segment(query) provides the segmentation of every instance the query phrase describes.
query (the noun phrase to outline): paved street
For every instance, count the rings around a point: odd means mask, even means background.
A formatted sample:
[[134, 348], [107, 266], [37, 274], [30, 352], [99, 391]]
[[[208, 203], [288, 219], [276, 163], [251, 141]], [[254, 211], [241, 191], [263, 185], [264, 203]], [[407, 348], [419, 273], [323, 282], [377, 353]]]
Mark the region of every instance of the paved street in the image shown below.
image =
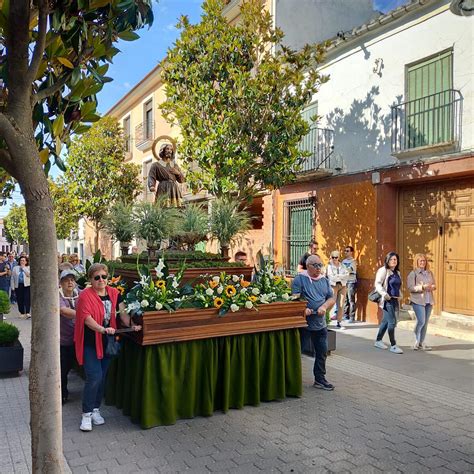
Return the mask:
[[[328, 360], [328, 379], [336, 385], [335, 392], [324, 392], [311, 387], [311, 359], [304, 356], [304, 393], [302, 399], [291, 399], [233, 411], [226, 414], [217, 413], [212, 417], [181, 421], [173, 426], [142, 430], [113, 407], [103, 407], [106, 425], [94, 428], [93, 433], [80, 433], [79, 428], [82, 381], [75, 375], [71, 376], [70, 391], [72, 400], [64, 408], [64, 453], [72, 473], [189, 472], [364, 472], [474, 472], [474, 379], [473, 374], [474, 344], [440, 337], [430, 337], [429, 342], [436, 349], [429, 353], [415, 352], [408, 348], [413, 339], [410, 331], [398, 330], [398, 343], [406, 350], [403, 356], [372, 348], [375, 326], [361, 324], [338, 335], [338, 349]], [[20, 377], [0, 379], [0, 432], [5, 433], [0, 450], [1, 473], [29, 472], [29, 455], [27, 377], [26, 370]], [[30, 322], [9, 317], [22, 328], [22, 342], [28, 347]]]

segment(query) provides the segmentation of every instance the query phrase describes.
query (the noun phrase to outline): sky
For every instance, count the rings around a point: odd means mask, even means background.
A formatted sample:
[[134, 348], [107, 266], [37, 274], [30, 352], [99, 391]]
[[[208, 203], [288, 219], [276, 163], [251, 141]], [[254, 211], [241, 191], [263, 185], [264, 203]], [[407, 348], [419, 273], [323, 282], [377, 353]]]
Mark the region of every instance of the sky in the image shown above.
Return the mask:
[[[192, 23], [196, 23], [200, 20], [202, 0], [158, 0], [154, 5], [155, 20], [153, 26], [139, 31], [140, 39], [132, 42], [121, 41], [117, 47], [122, 51], [114, 57], [114, 62], [110, 67], [107, 75], [113, 78], [112, 82], [106, 84], [98, 96], [98, 108], [100, 113], [104, 114], [165, 57], [168, 50], [179, 36], [179, 31], [175, 26], [180, 15], [187, 15]], [[409, 0], [373, 0], [374, 9], [385, 13], [407, 2]], [[24, 201], [18, 188], [7, 204], [0, 208], [0, 219], [6, 215], [12, 203], [20, 204]], [[58, 169], [52, 169], [52, 176], [58, 175]], [[297, 4], [298, 0], [290, 0]]]

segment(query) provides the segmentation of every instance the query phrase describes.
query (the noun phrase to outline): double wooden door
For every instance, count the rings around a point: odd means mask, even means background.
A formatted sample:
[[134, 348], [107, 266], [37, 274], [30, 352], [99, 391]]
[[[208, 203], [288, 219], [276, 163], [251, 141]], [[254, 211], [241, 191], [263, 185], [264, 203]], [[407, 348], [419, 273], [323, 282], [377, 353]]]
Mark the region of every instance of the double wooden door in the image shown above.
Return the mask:
[[[437, 281], [435, 314], [444, 311], [469, 315], [474, 315], [474, 244], [474, 186], [470, 180], [414, 186], [400, 189], [399, 198], [399, 233], [398, 244], [401, 260], [401, 269], [404, 281], [413, 267], [413, 258], [416, 253], [423, 253], [427, 255], [429, 263]], [[405, 289], [406, 303], [408, 300], [408, 293]]]

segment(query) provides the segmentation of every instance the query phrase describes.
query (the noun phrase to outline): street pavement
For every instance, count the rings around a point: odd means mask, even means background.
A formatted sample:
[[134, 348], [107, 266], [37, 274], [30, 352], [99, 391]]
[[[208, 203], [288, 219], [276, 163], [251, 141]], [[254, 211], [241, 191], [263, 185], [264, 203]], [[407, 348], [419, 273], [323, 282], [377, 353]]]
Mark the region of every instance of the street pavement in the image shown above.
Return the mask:
[[[474, 343], [440, 337], [430, 337], [428, 342], [435, 349], [431, 352], [416, 352], [411, 349], [412, 332], [397, 329], [398, 344], [406, 351], [402, 356], [373, 348], [376, 327], [368, 324], [357, 324], [337, 335], [337, 349], [328, 359], [328, 379], [337, 386], [333, 393], [312, 388], [312, 359], [303, 355], [304, 396], [223, 413], [217, 412], [213, 417], [179, 421], [176, 425], [142, 430], [114, 407], [103, 406], [102, 411], [107, 423], [88, 433], [79, 432], [82, 380], [75, 374], [71, 375], [69, 387], [71, 401], [63, 407], [63, 422], [64, 454], [72, 473], [237, 472], [249, 473], [258, 472], [348, 472], [352, 473], [391, 472], [474, 472]], [[3, 441], [0, 445], [0, 473], [31, 472], [28, 423], [28, 383], [26, 370], [18, 377], [0, 378], [0, 431]], [[8, 318], [20, 327], [22, 343], [25, 347], [25, 368], [28, 368], [30, 321], [20, 321], [15, 312]]]

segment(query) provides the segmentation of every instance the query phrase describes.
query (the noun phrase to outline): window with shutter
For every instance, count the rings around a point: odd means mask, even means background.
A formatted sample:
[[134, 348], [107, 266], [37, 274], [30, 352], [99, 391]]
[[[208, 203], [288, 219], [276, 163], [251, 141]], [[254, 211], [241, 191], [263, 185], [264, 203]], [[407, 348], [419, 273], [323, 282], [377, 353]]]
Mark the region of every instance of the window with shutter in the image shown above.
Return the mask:
[[453, 51], [449, 50], [438, 54], [432, 57], [406, 67], [406, 83], [407, 100], [406, 113], [405, 148], [413, 148], [449, 142], [453, 139], [453, 108], [454, 104], [453, 77]]

